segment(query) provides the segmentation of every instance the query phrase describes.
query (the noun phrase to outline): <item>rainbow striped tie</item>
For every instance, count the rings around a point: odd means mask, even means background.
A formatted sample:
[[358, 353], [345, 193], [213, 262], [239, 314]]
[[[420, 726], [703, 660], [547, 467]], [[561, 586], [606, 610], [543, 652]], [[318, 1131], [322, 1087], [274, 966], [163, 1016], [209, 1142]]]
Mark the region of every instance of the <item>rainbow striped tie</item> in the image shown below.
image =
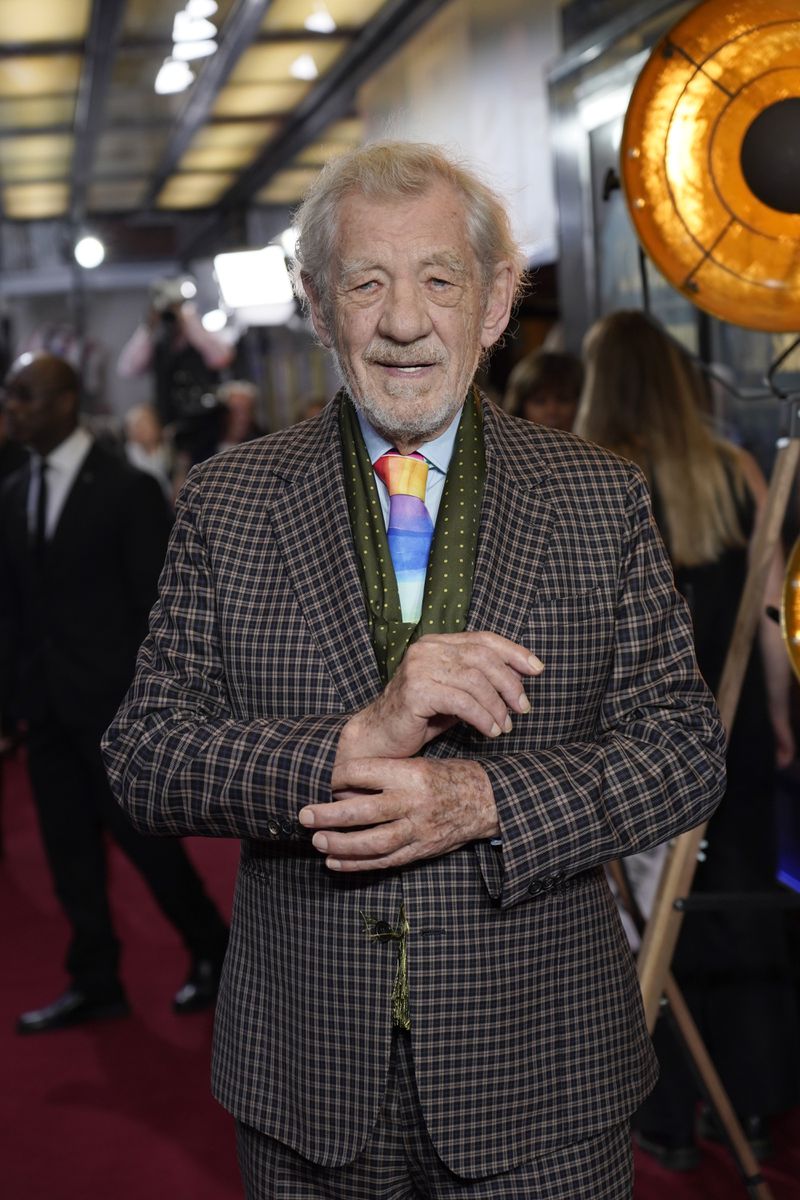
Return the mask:
[[379, 457], [373, 468], [387, 488], [390, 498], [388, 541], [400, 599], [403, 623], [417, 624], [421, 615], [425, 582], [434, 529], [433, 523], [425, 505], [428, 465], [423, 456], [415, 452], [409, 455], [402, 455], [393, 450]]

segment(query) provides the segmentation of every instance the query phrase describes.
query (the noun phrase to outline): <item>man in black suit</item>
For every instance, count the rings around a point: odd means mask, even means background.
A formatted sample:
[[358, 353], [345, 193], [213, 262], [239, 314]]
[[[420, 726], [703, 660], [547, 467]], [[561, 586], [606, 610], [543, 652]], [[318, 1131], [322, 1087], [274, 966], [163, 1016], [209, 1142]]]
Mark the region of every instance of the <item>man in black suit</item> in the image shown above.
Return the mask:
[[104, 831], [109, 830], [149, 885], [159, 906], [179, 932], [192, 958], [189, 977], [172, 1002], [177, 1012], [193, 1011], [214, 1001], [227, 935], [225, 925], [178, 841], [150, 839], [137, 833], [111, 797], [99, 752], [99, 741], [132, 677], [137, 648], [145, 632], [170, 529], [170, 514], [157, 482], [96, 443], [78, 421], [80, 381], [69, 364], [53, 355], [25, 355], [12, 366], [5, 385], [4, 407], [10, 433], [31, 450], [31, 462], [6, 480], [0, 507], [0, 593], [3, 705], [12, 715], [28, 720], [28, 764], [42, 835], [57, 895], [73, 930], [65, 965], [72, 981], [68, 990], [48, 1006], [20, 1015], [17, 1031], [31, 1034], [98, 1018], [126, 1015], [129, 1007], [118, 974], [119, 944], [113, 928], [107, 896]]

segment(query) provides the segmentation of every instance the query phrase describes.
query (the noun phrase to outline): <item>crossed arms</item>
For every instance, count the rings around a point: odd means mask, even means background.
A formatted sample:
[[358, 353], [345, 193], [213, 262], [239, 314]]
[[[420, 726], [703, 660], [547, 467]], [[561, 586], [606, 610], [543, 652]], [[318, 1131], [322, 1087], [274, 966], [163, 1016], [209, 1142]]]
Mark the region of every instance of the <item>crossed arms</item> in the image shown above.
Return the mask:
[[[612, 637], [596, 709], [582, 733], [562, 742], [526, 740], [521, 732], [536, 713], [539, 687], [549, 686], [548, 705], [557, 705], [559, 687], [591, 691], [598, 678], [547, 680], [552, 667], [527, 649], [490, 632], [421, 638], [382, 695], [360, 712], [265, 718], [234, 712], [217, 610], [218, 589], [203, 520], [203, 495], [196, 477], [186, 487], [162, 580], [162, 596], [140, 655], [136, 680], [104, 742], [112, 786], [138, 828], [155, 833], [292, 839], [312, 833], [314, 845], [334, 871], [356, 871], [413, 862], [473, 842], [487, 886], [504, 907], [527, 897], [532, 879], [568, 876], [675, 836], [710, 815], [724, 790], [724, 739], [714, 705], [696, 670], [688, 621], [652, 521], [644, 486], [632, 472], [613, 599]], [[458, 723], [481, 735], [467, 758], [426, 755]], [[503, 848], [490, 854], [487, 840], [497, 836]], [[292, 662], [282, 664], [290, 688]], [[276, 654], [293, 639], [277, 639]], [[241, 636], [264, 637], [263, 627]], [[273, 651], [264, 643], [252, 657]], [[500, 853], [501, 873], [491, 865]]]

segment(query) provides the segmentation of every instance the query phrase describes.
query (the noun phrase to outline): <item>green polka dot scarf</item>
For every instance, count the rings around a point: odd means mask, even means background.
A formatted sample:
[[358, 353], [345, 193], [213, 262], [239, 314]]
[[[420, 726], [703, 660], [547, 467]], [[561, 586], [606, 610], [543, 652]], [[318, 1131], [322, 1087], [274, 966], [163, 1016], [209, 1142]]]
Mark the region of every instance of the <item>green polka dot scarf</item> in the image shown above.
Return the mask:
[[404, 623], [382, 511], [373, 471], [352, 402], [344, 396], [340, 406], [340, 423], [349, 514], [371, 629], [372, 641], [384, 685], [391, 679], [409, 645], [424, 634], [460, 632], [465, 628], [470, 599], [486, 470], [479, 394], [472, 388], [464, 406], [438, 512], [426, 578], [420, 621], [415, 624]]

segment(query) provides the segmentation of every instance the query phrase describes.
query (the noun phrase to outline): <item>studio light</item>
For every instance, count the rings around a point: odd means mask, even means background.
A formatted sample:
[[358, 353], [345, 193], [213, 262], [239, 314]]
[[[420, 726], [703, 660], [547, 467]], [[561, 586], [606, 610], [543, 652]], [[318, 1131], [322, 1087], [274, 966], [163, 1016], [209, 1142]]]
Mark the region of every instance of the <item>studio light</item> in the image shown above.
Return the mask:
[[326, 4], [319, 0], [314, 7], [314, 11], [305, 18], [304, 23], [304, 27], [310, 31], [325, 34], [329, 34], [335, 31], [337, 27], [335, 21]]
[[201, 322], [204, 329], [209, 332], [216, 333], [220, 332], [227, 325], [228, 319], [226, 312], [221, 309], [217, 308], [204, 313], [201, 318]]
[[220, 254], [214, 258], [214, 267], [221, 296], [226, 308], [236, 310], [237, 320], [250, 325], [283, 325], [295, 311], [293, 291], [287, 270], [283, 251], [280, 246], [272, 244], [260, 250]]
[[197, 293], [197, 287], [193, 280], [187, 278], [182, 281], [180, 285], [180, 294], [184, 299], [189, 300], [195, 297]]
[[187, 0], [185, 11], [189, 17], [199, 19], [206, 19], [215, 15], [218, 9], [218, 5], [215, 0]]
[[298, 239], [298, 231], [293, 225], [284, 230], [277, 239], [287, 258], [294, 258]]
[[173, 47], [173, 58], [186, 62], [210, 56], [214, 54], [218, 48], [216, 41], [210, 40], [178, 42]]
[[105, 248], [102, 242], [96, 237], [89, 234], [80, 238], [74, 248], [74, 257], [79, 266], [85, 269], [93, 269], [97, 267], [105, 260]]
[[288, 303], [293, 300], [292, 285], [286, 268], [284, 253], [278, 245], [267, 245], [264, 249], [218, 254], [214, 259], [214, 267], [223, 301], [227, 308], [237, 308], [255, 305]]
[[175, 15], [172, 32], [173, 43], [200, 41], [217, 38], [217, 27], [209, 20], [193, 18], [186, 11], [180, 11]]
[[292, 63], [290, 69], [290, 73], [294, 78], [305, 81], [310, 81], [316, 79], [319, 73], [314, 59], [312, 55], [308, 53], [302, 53]]
[[178, 93], [189, 87], [195, 78], [194, 74], [186, 61], [179, 61], [174, 58], [167, 58], [163, 62], [156, 78], [154, 87], [157, 94], [169, 94]]

